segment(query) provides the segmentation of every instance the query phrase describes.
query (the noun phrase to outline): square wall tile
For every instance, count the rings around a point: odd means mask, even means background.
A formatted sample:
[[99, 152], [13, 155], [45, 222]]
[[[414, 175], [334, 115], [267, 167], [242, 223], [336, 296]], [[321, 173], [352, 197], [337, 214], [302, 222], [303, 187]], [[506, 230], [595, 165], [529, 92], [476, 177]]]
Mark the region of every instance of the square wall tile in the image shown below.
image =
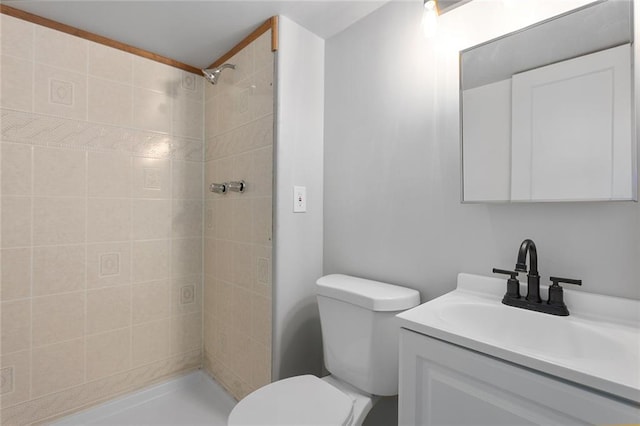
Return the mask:
[[173, 101], [172, 116], [172, 133], [178, 136], [193, 138], [202, 139], [204, 134], [203, 125], [203, 102], [187, 98], [178, 98]]
[[132, 122], [133, 113], [132, 109], [133, 93], [132, 86], [126, 85], [92, 77], [88, 78], [88, 121], [103, 123], [114, 125], [130, 127]]
[[32, 372], [31, 376], [32, 382], [32, 398], [37, 397], [64, 389], [72, 386], [81, 384], [83, 382], [85, 373], [85, 342], [83, 338], [34, 349], [32, 353]]
[[169, 280], [163, 280], [137, 284], [132, 285], [132, 298], [133, 320], [133, 324], [159, 320], [171, 316], [171, 288]]
[[4, 249], [0, 250], [0, 282], [1, 300], [5, 301], [8, 300], [25, 298], [31, 295], [31, 248], [22, 248], [20, 249]]
[[255, 264], [254, 248], [252, 244], [244, 243], [237, 243], [233, 245], [233, 282], [238, 285], [251, 290], [256, 279], [257, 270]]
[[90, 381], [110, 376], [122, 371], [129, 369], [131, 365], [131, 330], [127, 328], [86, 337], [86, 344], [87, 380]]
[[272, 196], [273, 178], [273, 151], [271, 146], [252, 151], [252, 194], [256, 196]]
[[186, 71], [178, 70], [178, 78], [179, 84], [177, 84], [177, 98], [189, 98], [200, 102], [204, 102], [204, 87], [205, 81], [203, 76], [191, 73]]
[[71, 196], [80, 197], [85, 195], [86, 187], [86, 152], [78, 150], [73, 150], [54, 148], [34, 147], [34, 195], [39, 196]]
[[[230, 343], [230, 352], [231, 356], [228, 365], [233, 373], [240, 378], [247, 388], [249, 387], [247, 383], [251, 381], [251, 354], [252, 344], [251, 339], [247, 336], [238, 334], [232, 332], [229, 337]], [[245, 393], [248, 393], [248, 389], [246, 389]]]
[[133, 158], [133, 197], [138, 198], [167, 199], [171, 198], [171, 165], [169, 160], [162, 159], [140, 158]]
[[172, 310], [173, 314], [182, 314], [200, 312], [202, 309], [203, 294], [202, 289], [202, 275], [194, 275], [189, 277], [179, 278], [172, 280]]
[[124, 243], [111, 243], [89, 244], [87, 247], [87, 261], [86, 266], [87, 272], [87, 288], [94, 288], [128, 284], [131, 282], [131, 244], [128, 242]]
[[193, 275], [202, 273], [202, 238], [189, 238], [187, 239], [174, 239], [172, 247], [172, 277], [180, 277]]
[[131, 166], [132, 162], [131, 157], [128, 153], [114, 152], [88, 152], [88, 193], [89, 197], [108, 197], [127, 198], [131, 196]]
[[84, 39], [41, 26], [35, 25], [35, 60], [40, 63], [84, 73], [87, 68], [87, 50], [88, 42]]
[[175, 354], [183, 353], [198, 349], [202, 347], [202, 314], [198, 312], [189, 314], [177, 316], [172, 318], [172, 353]]
[[172, 236], [175, 238], [196, 237], [202, 236], [203, 228], [203, 216], [203, 204], [202, 200], [192, 199], [174, 199], [173, 202]]
[[87, 215], [87, 242], [126, 241], [130, 239], [131, 229], [131, 199], [101, 198], [91, 198], [88, 200]]
[[133, 217], [132, 238], [136, 240], [161, 239], [167, 239], [171, 234], [171, 200], [159, 200], [137, 199], [133, 201]]
[[253, 42], [254, 48], [254, 72], [260, 70], [265, 67], [273, 67], [274, 63], [274, 55], [271, 48], [271, 40], [272, 36], [271, 31], [267, 31], [259, 37]]
[[271, 197], [262, 197], [260, 198], [256, 198], [252, 200], [253, 204], [252, 208], [253, 242], [265, 245], [271, 245], [272, 239], [272, 201]]
[[[231, 209], [232, 213], [231, 227], [232, 229], [232, 240], [240, 242], [252, 242], [253, 230], [255, 224], [253, 219], [252, 221], [252, 211], [255, 207], [255, 199], [247, 198], [232, 199]], [[229, 226], [228, 222], [225, 226]]]
[[252, 369], [251, 384], [255, 390], [270, 383], [272, 378], [271, 371], [271, 345], [252, 345], [251, 360]]
[[32, 156], [32, 147], [25, 145], [5, 143], [0, 143], [1, 159], [0, 171], [1, 177], [1, 191], [2, 195], [22, 195], [26, 196], [31, 195], [31, 188], [32, 180], [31, 176], [32, 168], [31, 164]]
[[38, 247], [33, 248], [33, 290], [34, 296], [41, 296], [59, 293], [71, 292], [84, 289], [85, 287], [85, 268], [86, 258], [84, 245], [75, 245], [71, 246], [60, 246]]
[[174, 199], [202, 199], [203, 195], [203, 162], [197, 162], [173, 161], [172, 166], [172, 182], [173, 191], [172, 195]]
[[1, 38], [0, 53], [4, 55], [9, 55], [31, 60], [33, 56], [34, 29], [35, 25], [20, 19], [8, 15], [2, 14], [0, 17], [0, 34]]
[[8, 197], [2, 196], [1, 201], [2, 212], [1, 219], [1, 224], [2, 236], [1, 241], [2, 247], [23, 247], [31, 245], [31, 199], [26, 197]]
[[215, 238], [227, 240], [231, 240], [233, 237], [233, 203], [234, 199], [220, 199], [214, 201], [213, 210], [213, 234]]
[[231, 316], [229, 319], [234, 333], [238, 333], [243, 335], [250, 336], [251, 330], [252, 306], [252, 293], [248, 290], [239, 286], [234, 285], [233, 288], [231, 300], [225, 303], [230, 303]]
[[273, 113], [274, 104], [273, 85], [273, 67], [267, 67], [256, 73], [251, 77], [249, 101], [250, 116], [252, 120], [260, 118]]
[[93, 334], [125, 327], [131, 324], [131, 285], [122, 286], [91, 290], [87, 291], [87, 325], [86, 330], [87, 334]]
[[246, 198], [247, 195], [253, 195], [253, 184], [252, 161], [252, 152], [245, 152], [233, 156], [231, 159], [232, 165], [229, 177], [230, 180], [238, 181], [242, 180], [247, 181], [248, 184], [244, 194], [237, 193], [229, 194], [236, 198]]
[[86, 76], [75, 72], [52, 67], [36, 62], [35, 67], [34, 87], [35, 85], [34, 111], [38, 113], [46, 114], [79, 120], [86, 120], [87, 116], [87, 85]]
[[146, 364], [166, 358], [170, 355], [171, 343], [171, 319], [167, 318], [159, 321], [144, 323], [133, 327], [133, 336], [132, 340], [133, 344], [132, 350], [133, 356], [133, 365], [134, 367]]
[[151, 281], [164, 279], [169, 277], [169, 240], [162, 240], [158, 241], [136, 241], [133, 243], [132, 262], [132, 282], [140, 282]]
[[[214, 137], [219, 134], [219, 124], [218, 120], [219, 114], [219, 108], [221, 108], [217, 96], [207, 100], [204, 105], [204, 138], [208, 140]], [[209, 156], [206, 157], [209, 159]]]
[[256, 280], [254, 283], [253, 291], [256, 293], [266, 297], [271, 298], [272, 288], [272, 247], [256, 245], [254, 248], [254, 256], [256, 268]]
[[23, 111], [31, 112], [33, 109], [33, 77], [34, 67], [33, 63], [27, 60], [10, 56], [2, 55], [0, 58], [0, 73], [2, 76], [0, 84], [0, 106], [7, 108]]
[[1, 302], [1, 310], [0, 314], [1, 318], [0, 327], [1, 325], [1, 340], [0, 349], [2, 354], [5, 354], [30, 349], [31, 345], [31, 304], [30, 300], [19, 300], [15, 301]]
[[88, 71], [89, 75], [106, 79], [126, 84], [132, 84], [133, 74], [133, 60], [134, 56], [128, 53], [106, 46], [97, 43], [89, 42], [88, 59]]
[[83, 292], [71, 293], [33, 298], [32, 307], [33, 326], [32, 330], [34, 347], [47, 345], [80, 337], [84, 336], [85, 309], [85, 296]]
[[182, 82], [181, 72], [176, 68], [148, 59], [137, 56], [133, 56], [134, 79], [133, 83], [135, 87], [154, 90], [162, 93], [174, 95]]
[[236, 68], [231, 72], [221, 74], [226, 78], [226, 82], [235, 85], [248, 78], [254, 72], [254, 53], [255, 43], [251, 43], [233, 56], [230, 60], [230, 62], [235, 64]]
[[233, 257], [234, 243], [230, 241], [221, 240], [214, 240], [213, 249], [213, 256], [207, 255], [207, 261], [205, 265], [210, 269], [205, 271], [205, 273], [225, 281], [232, 282], [233, 280]]
[[58, 244], [81, 243], [85, 240], [85, 198], [65, 198], [35, 197], [33, 209], [34, 222], [33, 227], [33, 241], [34, 245], [45, 245]]
[[258, 295], [253, 294], [251, 297], [251, 307], [250, 311], [251, 315], [251, 337], [256, 341], [266, 346], [271, 344], [272, 326], [272, 300]]
[[31, 356], [30, 351], [23, 351], [6, 355], [0, 356], [0, 372], [5, 372], [9, 373], [9, 377], [3, 377], [3, 379], [10, 378], [10, 383], [3, 382], [1, 387], [5, 391], [0, 391], [0, 408], [5, 408], [29, 400], [30, 396], [31, 366]]
[[138, 129], [166, 133], [171, 132], [171, 98], [163, 93], [135, 87], [133, 90], [133, 126]]

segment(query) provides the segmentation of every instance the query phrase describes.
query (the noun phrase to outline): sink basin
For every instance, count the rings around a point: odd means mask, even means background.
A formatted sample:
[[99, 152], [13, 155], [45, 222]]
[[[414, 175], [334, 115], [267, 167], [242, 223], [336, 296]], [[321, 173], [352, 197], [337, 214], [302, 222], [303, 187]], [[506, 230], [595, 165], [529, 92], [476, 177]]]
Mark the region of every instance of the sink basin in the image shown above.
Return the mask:
[[569, 317], [561, 317], [504, 305], [500, 302], [506, 288], [505, 280], [460, 273], [456, 290], [398, 315], [402, 327], [550, 374], [640, 403], [640, 301], [636, 301], [580, 292], [565, 290], [565, 298], [572, 313]]
[[588, 358], [603, 360], [609, 359], [612, 352], [619, 354], [624, 353], [624, 345], [609, 336], [595, 324], [586, 325], [582, 322], [515, 308], [504, 305], [478, 302], [474, 303], [463, 302], [441, 306], [437, 313], [443, 321], [471, 336], [483, 336], [487, 341], [506, 342], [513, 347], [525, 352], [539, 353], [550, 358], [563, 358], [567, 359]]

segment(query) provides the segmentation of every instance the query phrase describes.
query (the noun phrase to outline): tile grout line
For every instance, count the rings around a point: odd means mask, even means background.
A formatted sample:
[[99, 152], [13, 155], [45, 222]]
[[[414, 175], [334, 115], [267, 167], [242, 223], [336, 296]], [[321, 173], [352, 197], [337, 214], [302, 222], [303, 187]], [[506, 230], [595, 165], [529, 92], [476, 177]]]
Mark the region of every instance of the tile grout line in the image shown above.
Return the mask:
[[[35, 172], [35, 149], [33, 145], [30, 145], [30, 162], [31, 168], [30, 175], [31, 179], [30, 196], [30, 245], [29, 249], [30, 257], [30, 264], [29, 268], [30, 272], [29, 315], [30, 324], [29, 335], [29, 376], [28, 397], [31, 401], [33, 393], [33, 381], [34, 377], [33, 370], [34, 363], [33, 360], [34, 356], [33, 349], [33, 305], [34, 283], [34, 252], [33, 248], [34, 242], [34, 202]], [[33, 113], [35, 106], [35, 85], [36, 75], [35, 71], [36, 43], [35, 27], [31, 25], [31, 45], [32, 49], [31, 54], [32, 67], [31, 78], [31, 103], [29, 113]]]
[[84, 298], [84, 328], [83, 332], [84, 346], [84, 368], [83, 383], [87, 383], [88, 357], [88, 341], [87, 337], [88, 325], [88, 295], [87, 270], [89, 267], [88, 260], [88, 224], [89, 216], [88, 207], [89, 185], [89, 153], [85, 151], [85, 213], [84, 217], [85, 221], [84, 238], [85, 241], [84, 248], [85, 259], [84, 264], [84, 292], [83, 290]]
[[33, 329], [33, 307], [34, 285], [34, 251], [33, 247], [34, 243], [34, 218], [35, 214], [34, 209], [34, 199], [33, 195], [35, 186], [35, 147], [30, 146], [31, 179], [30, 198], [30, 219], [31, 223], [30, 230], [30, 245], [29, 249], [30, 257], [30, 277], [29, 284], [30, 288], [29, 297], [29, 318], [30, 322], [29, 351], [29, 400], [31, 400], [33, 395], [33, 382], [34, 378], [33, 369], [34, 364]]
[[[84, 252], [85, 256], [84, 265], [84, 321], [83, 328], [84, 354], [84, 360], [83, 383], [87, 383], [88, 373], [88, 341], [87, 337], [88, 327], [88, 316], [89, 312], [88, 305], [88, 287], [87, 270], [89, 266], [88, 261], [88, 242], [89, 238], [88, 234], [89, 210], [89, 153], [86, 149], [84, 153], [85, 159], [85, 181], [84, 206], [85, 212], [84, 217], [85, 221], [84, 238]], [[89, 43], [85, 41], [83, 44], [85, 53], [85, 106], [85, 121], [89, 122], [90, 95], [89, 76]], [[98, 264], [98, 273], [101, 270]]]
[[[134, 162], [133, 158], [130, 154], [128, 158], [129, 177], [128, 190], [130, 198], [129, 203], [130, 224], [129, 227], [129, 252], [130, 250], [129, 261], [129, 303], [130, 307], [129, 322], [129, 364], [128, 369], [133, 368], [134, 363], [133, 359], [134, 337], [134, 330], [133, 319], [134, 315], [133, 308], [133, 285], [134, 261], [133, 222], [134, 208], [133, 191], [135, 183], [134, 182]], [[131, 78], [133, 84], [133, 60], [132, 63], [132, 74]], [[133, 96], [132, 98], [132, 105], [133, 103]]]

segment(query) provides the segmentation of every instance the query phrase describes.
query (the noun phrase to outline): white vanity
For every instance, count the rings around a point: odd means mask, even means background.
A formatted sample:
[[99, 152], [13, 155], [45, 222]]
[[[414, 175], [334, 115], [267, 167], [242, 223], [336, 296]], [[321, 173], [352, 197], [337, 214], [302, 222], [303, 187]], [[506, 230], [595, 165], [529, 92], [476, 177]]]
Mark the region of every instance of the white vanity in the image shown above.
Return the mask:
[[507, 306], [501, 303], [507, 280], [460, 273], [456, 290], [401, 314], [400, 355], [399, 425], [511, 425], [640, 424], [640, 301], [565, 290], [565, 300], [572, 314], [566, 318]]

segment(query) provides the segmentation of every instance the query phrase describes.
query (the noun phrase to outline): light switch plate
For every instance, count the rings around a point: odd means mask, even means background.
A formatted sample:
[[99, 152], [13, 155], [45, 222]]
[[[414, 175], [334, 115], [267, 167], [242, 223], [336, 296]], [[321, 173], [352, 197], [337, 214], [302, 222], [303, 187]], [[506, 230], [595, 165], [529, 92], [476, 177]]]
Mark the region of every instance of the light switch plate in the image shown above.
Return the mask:
[[306, 212], [306, 206], [307, 200], [306, 191], [306, 187], [302, 186], [294, 186], [294, 190], [293, 211], [295, 213], [299, 213]]

